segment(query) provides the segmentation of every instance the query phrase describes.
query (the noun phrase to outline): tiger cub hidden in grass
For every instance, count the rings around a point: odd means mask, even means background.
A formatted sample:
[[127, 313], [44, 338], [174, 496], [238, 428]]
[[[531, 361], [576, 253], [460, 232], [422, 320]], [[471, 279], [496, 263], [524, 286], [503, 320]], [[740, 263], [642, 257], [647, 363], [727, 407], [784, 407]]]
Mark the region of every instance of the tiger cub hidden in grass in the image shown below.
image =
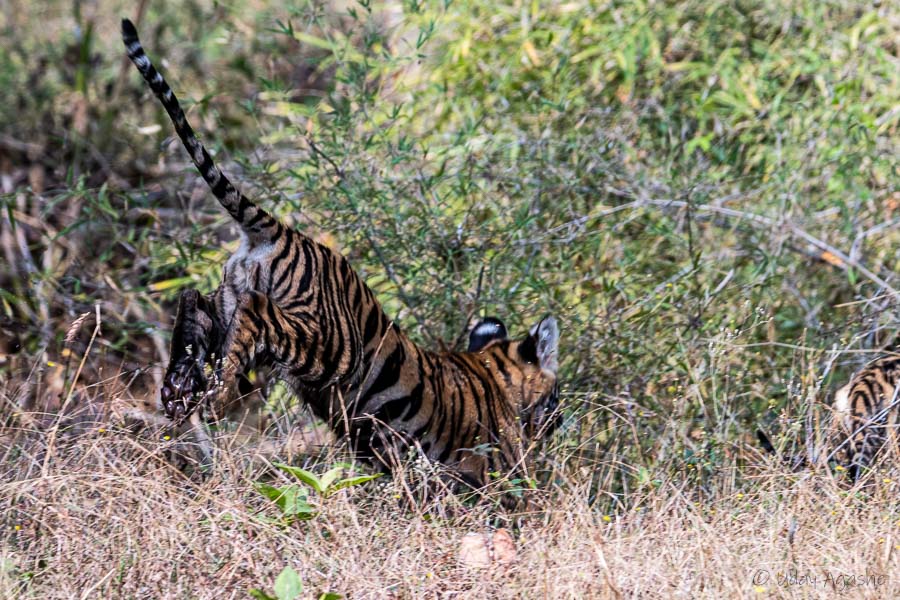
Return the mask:
[[836, 392], [834, 403], [835, 432], [834, 449], [841, 463], [856, 481], [872, 464], [877, 455], [883, 451], [891, 452], [893, 457], [898, 457], [898, 416], [900, 412], [900, 355], [891, 355], [875, 360], [853, 375], [848, 383]]
[[166, 415], [180, 423], [201, 405], [219, 416], [241, 400], [238, 390], [239, 377], [250, 368], [267, 368], [287, 383], [302, 400], [340, 436], [347, 436], [356, 452], [390, 469], [411, 449], [448, 466], [466, 483], [478, 487], [487, 484], [491, 473], [527, 473], [528, 446], [551, 431], [558, 422], [557, 353], [559, 332], [553, 316], [542, 318], [520, 339], [508, 339], [504, 324], [492, 318], [474, 327], [468, 352], [434, 352], [420, 349], [384, 313], [375, 297], [343, 256], [287, 227], [238, 191], [219, 169], [195, 135], [172, 90], [146, 56], [132, 22], [123, 19], [122, 32], [127, 53], [169, 115], [191, 159], [219, 201], [241, 227], [241, 245], [225, 266], [221, 286], [206, 296], [191, 288], [182, 292], [172, 336], [171, 357], [160, 395]]
[[[890, 452], [894, 458], [900, 457], [897, 428], [900, 424], [900, 355], [890, 355], [873, 361], [851, 376], [849, 382], [836, 391], [833, 406], [833, 421], [824, 458], [835, 460], [838, 466], [846, 470], [854, 481], [861, 478], [881, 452]], [[765, 434], [758, 430], [757, 435], [764, 449], [775, 454], [775, 449]], [[803, 466], [807, 462], [804, 456], [785, 459], [793, 466]]]

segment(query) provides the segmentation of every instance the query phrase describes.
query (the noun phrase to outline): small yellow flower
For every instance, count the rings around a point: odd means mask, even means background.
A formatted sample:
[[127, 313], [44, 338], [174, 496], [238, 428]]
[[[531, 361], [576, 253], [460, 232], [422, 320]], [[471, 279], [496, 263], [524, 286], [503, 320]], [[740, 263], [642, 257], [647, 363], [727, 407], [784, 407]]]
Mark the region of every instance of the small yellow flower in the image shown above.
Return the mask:
[[765, 587], [763, 586], [754, 586], [754, 588], [753, 588], [756, 593], [761, 594], [765, 593], [767, 591]]
[[737, 499], [743, 499], [744, 495], [743, 493], [737, 493], [736, 496]]
[[58, 366], [56, 365], [58, 364], [53, 361], [47, 361], [47, 366], [52, 368]]
[[886, 478], [883, 479], [883, 483], [888, 484], [892, 483], [892, 481], [891, 479], [886, 477]]
[[99, 428], [98, 431], [98, 433], [102, 434], [106, 432], [105, 428]]
[[603, 515], [602, 520], [605, 522], [611, 522], [612, 518], [608, 515]]
[[171, 440], [171, 436], [167, 435], [164, 435], [162, 439], [165, 441], [169, 441]]
[[677, 388], [673, 385], [671, 385], [667, 387], [667, 392], [671, 394], [675, 393], [677, 390]]
[[841, 472], [845, 471], [846, 470], [843, 466], [839, 465], [836, 465], [835, 468], [836, 471]]
[[20, 531], [22, 527], [18, 524], [17, 523], [14, 527], [15, 532], [16, 531]]

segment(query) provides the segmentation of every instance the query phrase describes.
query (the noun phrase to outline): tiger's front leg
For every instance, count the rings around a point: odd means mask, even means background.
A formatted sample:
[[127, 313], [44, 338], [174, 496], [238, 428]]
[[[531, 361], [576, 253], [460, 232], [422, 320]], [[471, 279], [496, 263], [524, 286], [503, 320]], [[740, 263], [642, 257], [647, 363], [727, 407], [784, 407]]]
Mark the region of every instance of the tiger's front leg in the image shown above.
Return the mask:
[[310, 342], [318, 337], [312, 334], [315, 328], [310, 319], [303, 316], [286, 313], [268, 296], [260, 292], [246, 292], [238, 298], [237, 306], [221, 347], [222, 363], [218, 365], [216, 387], [212, 409], [215, 417], [221, 417], [237, 409], [242, 401], [238, 383], [240, 377], [252, 366], [277, 365], [289, 369], [310, 362]]
[[204, 366], [212, 353], [216, 353], [220, 338], [220, 328], [217, 323], [214, 301], [201, 295], [197, 290], [189, 289], [183, 291], [179, 299], [177, 314], [171, 342], [170, 359], [161, 390], [162, 405], [167, 416], [179, 423], [196, 408], [207, 388]]

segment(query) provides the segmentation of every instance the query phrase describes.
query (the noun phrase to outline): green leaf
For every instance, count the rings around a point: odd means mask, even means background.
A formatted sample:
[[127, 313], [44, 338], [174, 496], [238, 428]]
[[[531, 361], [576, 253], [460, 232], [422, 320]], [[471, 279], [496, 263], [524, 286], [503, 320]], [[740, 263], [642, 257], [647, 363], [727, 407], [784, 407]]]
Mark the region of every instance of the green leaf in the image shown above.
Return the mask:
[[333, 463], [334, 469], [339, 467], [346, 470], [352, 470], [357, 466], [353, 464], [355, 463], [344, 461], [341, 461]]
[[257, 600], [278, 600], [278, 599], [256, 588], [251, 588], [253, 589], [248, 590], [248, 594], [253, 598]]
[[270, 499], [279, 507], [284, 516], [306, 519], [310, 518], [316, 514], [315, 509], [307, 501], [307, 496], [301, 488], [293, 484], [279, 488], [263, 483], [256, 482], [254, 485], [258, 492]]
[[293, 600], [299, 596], [303, 590], [302, 582], [298, 573], [292, 567], [286, 566], [275, 580], [274, 589], [275, 594], [278, 600]]
[[362, 484], [380, 477], [384, 474], [382, 473], [379, 473], [371, 475], [363, 475], [344, 479], [336, 483], [330, 491], [332, 492]]
[[335, 45], [331, 42], [307, 33], [293, 31], [293, 37], [299, 42], [307, 44], [311, 46], [330, 51], [335, 53]]
[[323, 474], [320, 479], [320, 483], [323, 492], [327, 492], [331, 486], [341, 473], [342, 473], [343, 469], [342, 467], [335, 467]]
[[253, 486], [258, 492], [274, 502], [278, 505], [282, 507], [284, 493], [281, 488], [278, 488], [265, 483], [257, 482]]
[[179, 277], [152, 283], [147, 287], [152, 291], [157, 292], [169, 290], [171, 289], [184, 287], [193, 283], [193, 278], [189, 276], [184, 277]]
[[275, 463], [275, 466], [281, 470], [292, 475], [318, 492], [322, 494], [323, 488], [320, 479], [314, 474], [301, 468], [288, 465], [281, 463]]
[[714, 133], [710, 133], [704, 136], [699, 135], [695, 137], [686, 144], [685, 151], [687, 154], [691, 154], [696, 148], [700, 148], [703, 152], [708, 152], [711, 146], [711, 142], [714, 136]]
[[341, 594], [333, 592], [327, 592], [321, 594], [317, 600], [341, 600], [345, 597]]

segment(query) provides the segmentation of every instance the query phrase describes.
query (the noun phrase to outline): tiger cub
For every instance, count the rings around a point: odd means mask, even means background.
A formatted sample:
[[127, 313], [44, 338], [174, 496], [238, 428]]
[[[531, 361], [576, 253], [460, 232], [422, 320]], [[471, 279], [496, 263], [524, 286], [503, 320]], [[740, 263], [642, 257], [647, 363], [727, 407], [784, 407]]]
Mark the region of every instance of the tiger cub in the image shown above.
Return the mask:
[[[846, 470], [854, 481], [860, 479], [883, 449], [900, 456], [899, 452], [897, 428], [900, 424], [900, 355], [890, 355], [873, 361], [851, 376], [850, 380], [836, 392], [833, 404], [833, 421], [827, 440], [826, 460], [834, 460], [839, 467]], [[766, 435], [761, 431], [757, 431], [757, 436], [763, 448], [769, 453], [776, 454], [776, 450]], [[784, 461], [794, 468], [806, 466], [808, 462], [805, 456], [784, 457]]]
[[473, 329], [468, 352], [433, 352], [418, 347], [386, 316], [372, 292], [340, 254], [287, 227], [241, 193], [217, 167], [193, 131], [172, 90], [146, 56], [132, 22], [122, 20], [122, 34], [127, 53], [168, 114], [191, 159], [219, 201], [241, 227], [241, 246], [225, 265], [221, 285], [207, 296], [189, 288], [181, 293], [172, 339], [170, 360], [160, 395], [166, 415], [180, 423], [202, 404], [218, 416], [242, 398], [236, 393], [239, 376], [251, 368], [270, 368], [340, 436], [346, 436], [357, 453], [390, 469], [411, 450], [447, 465], [471, 486], [484, 486], [492, 473], [526, 472], [527, 446], [548, 433], [558, 424], [557, 358], [559, 331], [552, 315], [539, 320], [523, 337], [510, 340], [502, 323], [491, 319]]
[[843, 458], [840, 462], [855, 480], [862, 476], [883, 448], [897, 456], [899, 451], [897, 428], [900, 422], [900, 355], [891, 355], [875, 360], [853, 375], [848, 383], [836, 392], [834, 401], [835, 419], [834, 454], [841, 453]]

